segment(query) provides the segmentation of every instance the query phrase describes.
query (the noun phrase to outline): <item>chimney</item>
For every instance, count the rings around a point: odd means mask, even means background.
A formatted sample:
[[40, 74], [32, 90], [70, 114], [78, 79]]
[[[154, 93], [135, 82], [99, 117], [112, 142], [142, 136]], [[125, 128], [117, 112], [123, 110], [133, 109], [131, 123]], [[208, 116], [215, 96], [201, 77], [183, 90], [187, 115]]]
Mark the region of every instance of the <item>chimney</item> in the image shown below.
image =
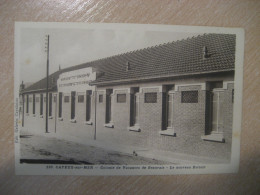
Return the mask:
[[204, 46], [203, 49], [203, 59], [209, 58], [211, 56], [208, 54], [208, 50], [206, 46]]
[[130, 64], [128, 60], [126, 63], [126, 71], [130, 70]]

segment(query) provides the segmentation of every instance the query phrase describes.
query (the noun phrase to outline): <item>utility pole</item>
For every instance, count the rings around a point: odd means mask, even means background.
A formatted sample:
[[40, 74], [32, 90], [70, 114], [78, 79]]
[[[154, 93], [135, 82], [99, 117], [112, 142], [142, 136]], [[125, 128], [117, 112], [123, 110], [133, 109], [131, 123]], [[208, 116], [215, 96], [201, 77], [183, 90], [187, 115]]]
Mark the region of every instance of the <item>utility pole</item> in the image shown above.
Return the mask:
[[46, 75], [47, 73], [46, 80], [46, 133], [48, 133], [48, 97], [49, 99], [48, 95], [49, 81], [49, 35], [46, 35], [46, 41], [45, 45], [46, 43], [45, 48], [47, 50], [45, 50], [47, 53], [47, 68]]
[[94, 136], [94, 140], [96, 140], [96, 126], [97, 122], [96, 124], [96, 119], [97, 105], [97, 94], [96, 85], [95, 87], [95, 92], [94, 90], [95, 94], [95, 120], [94, 118], [95, 122], [95, 127]]

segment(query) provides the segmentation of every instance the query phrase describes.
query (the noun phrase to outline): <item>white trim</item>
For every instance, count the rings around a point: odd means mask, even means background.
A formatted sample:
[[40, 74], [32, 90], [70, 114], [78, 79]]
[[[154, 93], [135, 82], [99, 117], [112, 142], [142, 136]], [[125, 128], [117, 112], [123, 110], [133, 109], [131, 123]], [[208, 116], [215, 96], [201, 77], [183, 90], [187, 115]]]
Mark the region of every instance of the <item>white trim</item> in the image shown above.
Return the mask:
[[174, 94], [175, 92], [175, 90], [171, 90], [167, 92], [170, 94]]
[[223, 88], [215, 88], [211, 91], [216, 92], [224, 92], [226, 90]]
[[125, 93], [130, 93], [130, 88], [116, 88], [118, 89], [113, 89], [113, 93], [111, 94], [115, 95], [116, 93], [116, 91], [128, 91]]
[[167, 128], [167, 130], [160, 130], [159, 133], [161, 135], [171, 136], [176, 137], [176, 134], [173, 128]]
[[71, 119], [70, 122], [72, 123], [76, 123], [76, 119]]
[[143, 89], [159, 89], [159, 92], [163, 92], [163, 86], [151, 86], [149, 87], [140, 87], [140, 93], [143, 93]]
[[49, 116], [48, 119], [53, 119], [53, 116]]
[[76, 94], [77, 96], [82, 95], [84, 95], [85, 97], [86, 93], [87, 92], [76, 92]]
[[223, 89], [228, 89], [228, 84], [234, 84], [234, 81], [223, 81]]
[[131, 126], [127, 128], [129, 131], [141, 132], [140, 126], [138, 125], [133, 125], [135, 126]]
[[214, 88], [213, 91], [223, 91], [228, 89], [228, 84], [234, 84], [234, 81], [223, 81], [223, 87], [221, 88]]
[[213, 132], [209, 135], [205, 135], [201, 136], [201, 140], [202, 139], [205, 141], [213, 141], [218, 142], [225, 143], [225, 139], [223, 133], [224, 132]]
[[179, 91], [179, 87], [183, 87], [194, 86], [201, 86], [201, 90], [206, 90], [206, 83], [196, 83], [192, 84], [185, 84], [175, 85], [175, 91]]
[[[212, 131], [212, 128], [210, 134], [208, 135], [203, 135], [202, 134], [201, 139], [208, 141], [213, 141], [220, 142], [224, 143], [225, 141], [223, 130], [222, 128], [220, 132], [219, 129], [219, 110], [220, 98], [219, 93], [217, 93], [217, 121], [216, 120], [217, 127], [216, 131]], [[213, 92], [224, 92], [227, 89], [224, 89], [224, 85], [223, 84], [223, 88], [219, 88], [213, 89]], [[212, 124], [212, 121], [211, 122]]]
[[106, 124], [104, 124], [104, 127], [110, 128], [114, 128], [114, 124], [110, 122]]
[[104, 94], [102, 93], [106, 94], [106, 90], [98, 90], [95, 92], [100, 93], [101, 93]]
[[87, 125], [93, 125], [93, 122], [91, 121], [85, 121], [84, 124]]
[[43, 118], [43, 115], [40, 115], [39, 118]]
[[62, 117], [57, 119], [60, 121], [63, 121], [63, 118]]

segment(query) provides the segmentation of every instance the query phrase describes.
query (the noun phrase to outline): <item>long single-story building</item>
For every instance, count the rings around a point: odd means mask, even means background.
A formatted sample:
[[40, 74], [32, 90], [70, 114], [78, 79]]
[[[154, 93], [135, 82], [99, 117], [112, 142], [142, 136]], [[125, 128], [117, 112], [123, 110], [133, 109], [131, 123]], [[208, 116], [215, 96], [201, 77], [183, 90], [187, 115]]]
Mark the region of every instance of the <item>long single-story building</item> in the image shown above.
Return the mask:
[[26, 88], [22, 84], [20, 89], [22, 124], [24, 129], [37, 133], [46, 133], [46, 117], [47, 117], [48, 133], [57, 133], [71, 137], [85, 138], [86, 142], [90, 140], [120, 145], [125, 148], [133, 146], [152, 150], [165, 151], [223, 159], [229, 159], [231, 151], [234, 86], [236, 36], [231, 34], [205, 34], [190, 38], [162, 44], [86, 63], [59, 70], [49, 76], [48, 101], [48, 112], [46, 116], [46, 85], [47, 77]]

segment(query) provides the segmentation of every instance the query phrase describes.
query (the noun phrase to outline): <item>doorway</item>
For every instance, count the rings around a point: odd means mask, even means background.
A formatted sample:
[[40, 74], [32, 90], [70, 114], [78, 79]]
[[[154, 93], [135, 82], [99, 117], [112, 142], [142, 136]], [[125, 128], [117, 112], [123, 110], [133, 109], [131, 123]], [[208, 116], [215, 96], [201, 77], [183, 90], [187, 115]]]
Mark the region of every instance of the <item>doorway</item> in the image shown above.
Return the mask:
[[71, 119], [73, 120], [75, 117], [75, 99], [76, 93], [77, 92], [73, 91], [71, 93]]

